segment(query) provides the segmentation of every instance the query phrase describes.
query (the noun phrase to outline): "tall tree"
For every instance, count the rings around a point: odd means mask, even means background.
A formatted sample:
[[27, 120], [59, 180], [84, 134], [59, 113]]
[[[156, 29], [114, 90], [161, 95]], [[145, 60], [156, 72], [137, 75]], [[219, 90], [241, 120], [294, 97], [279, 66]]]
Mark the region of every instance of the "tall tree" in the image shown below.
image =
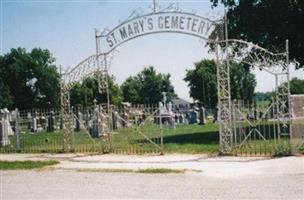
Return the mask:
[[[12, 99], [9, 88], [7, 84], [5, 84], [4, 79], [4, 72], [5, 68], [4, 67], [0, 67], [0, 108], [9, 107], [13, 104]], [[4, 62], [3, 61], [3, 56], [0, 55], [0, 63]]]
[[214, 61], [212, 60], [206, 60], [208, 59], [195, 63], [194, 62], [195, 68], [192, 70], [186, 70], [186, 76], [184, 79], [188, 84], [189, 89], [190, 87], [190, 96], [194, 99], [199, 101], [204, 107], [213, 108], [216, 106], [217, 102], [217, 90], [216, 65]]
[[135, 76], [129, 77], [122, 85], [122, 89], [124, 100], [125, 101], [133, 103], [150, 104], [158, 103], [162, 98], [162, 92], [167, 92], [168, 102], [177, 95], [174, 92], [174, 88], [171, 83], [170, 78], [170, 74], [165, 74], [157, 73], [153, 67], [148, 67], [141, 72]]
[[0, 95], [0, 108], [9, 107], [11, 107], [12, 103], [12, 97], [11, 97], [9, 89], [7, 85], [5, 85], [2, 79], [2, 77], [0, 74], [0, 92], [1, 90]]
[[285, 40], [289, 39], [290, 58], [296, 60], [302, 68], [304, 64], [304, 55], [303, 57], [304, 47], [304, 4], [304, 0], [210, 0], [213, 4], [214, 7], [221, 3], [228, 8], [228, 27], [229, 37], [251, 41], [273, 51], [277, 50], [284, 51], [285, 49]]
[[0, 86], [4, 93], [1, 92], [1, 98], [5, 100], [1, 104], [2, 107], [7, 107], [11, 109], [16, 107], [22, 109], [36, 107], [44, 107], [57, 106], [59, 103], [59, 74], [57, 73], [56, 66], [53, 64], [55, 60], [51, 53], [47, 50], [36, 48], [30, 52], [26, 52], [25, 48], [16, 48], [18, 49], [13, 49], [8, 53], [0, 57]]
[[[93, 104], [94, 99], [96, 99], [98, 103], [106, 103], [107, 101], [107, 97], [106, 93], [99, 94], [98, 85], [97, 79], [96, 79], [92, 77], [84, 80], [82, 83], [78, 83], [72, 88], [70, 93], [71, 105], [76, 106], [88, 106]], [[122, 92], [119, 86], [115, 83], [115, 79], [114, 76], [109, 76], [108, 80], [109, 82], [109, 91], [110, 103], [116, 105], [117, 105], [122, 102]]]
[[138, 103], [142, 102], [142, 100], [140, 96], [140, 91], [142, 87], [141, 83], [138, 78], [137, 76], [132, 76], [128, 78], [127, 78], [125, 82], [121, 85], [123, 96], [123, 100], [127, 102]]
[[293, 78], [290, 82], [290, 93], [293, 94], [304, 94], [304, 79]]
[[[190, 87], [190, 96], [195, 99], [199, 101], [204, 107], [213, 108], [216, 106], [218, 101], [217, 87], [216, 64], [214, 60], [208, 60], [206, 59], [201, 61], [194, 64], [195, 68], [191, 70], [187, 70], [186, 75], [184, 79], [188, 84], [189, 89]], [[254, 91], [256, 84], [255, 76], [250, 72], [250, 68], [246, 65], [234, 63], [231, 63], [230, 77], [231, 97], [233, 99], [241, 99], [247, 102], [252, 102], [254, 95]]]
[[231, 95], [232, 99], [240, 99], [248, 103], [252, 103], [254, 98], [254, 94], [255, 88], [257, 84], [254, 74], [250, 72], [250, 68], [247, 64], [242, 64], [232, 63], [234, 62], [230, 63], [230, 81]]

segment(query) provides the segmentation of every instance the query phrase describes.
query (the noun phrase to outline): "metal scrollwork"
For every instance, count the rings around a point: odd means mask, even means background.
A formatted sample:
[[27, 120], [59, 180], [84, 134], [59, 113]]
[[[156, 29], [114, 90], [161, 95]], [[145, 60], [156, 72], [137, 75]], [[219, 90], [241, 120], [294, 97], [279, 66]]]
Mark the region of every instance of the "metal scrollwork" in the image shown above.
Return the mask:
[[[100, 32], [96, 31], [96, 55], [92, 55], [81, 62], [75, 67], [62, 75], [61, 88], [61, 100], [62, 116], [66, 125], [65, 128], [65, 141], [67, 150], [71, 150], [70, 139], [73, 132], [70, 109], [69, 98], [69, 90], [77, 83], [91, 76], [95, 76], [98, 79], [99, 93], [105, 93], [109, 96], [107, 81], [109, 67], [113, 58], [116, 47], [125, 42], [137, 37], [149, 34], [165, 32], [180, 33], [191, 35], [206, 41], [216, 55], [217, 64], [218, 98], [218, 118], [220, 126], [220, 149], [222, 153], [230, 153], [233, 146], [232, 142], [233, 131], [231, 128], [231, 114], [230, 77], [229, 61], [240, 62], [262, 69], [276, 76], [276, 95], [277, 117], [283, 125], [282, 132], [290, 135], [290, 125], [288, 129], [287, 123], [290, 119], [290, 97], [289, 84], [283, 84], [289, 81], [289, 73], [288, 68], [289, 64], [288, 57], [288, 52], [278, 53], [271, 52], [252, 43], [234, 39], [228, 39], [228, 30], [224, 31], [224, 25], [227, 25], [225, 14], [225, 19], [215, 20], [215, 15], [210, 19], [196, 14], [196, 12], [188, 13], [182, 11], [177, 3], [169, 4], [166, 8], [162, 8], [154, 2], [149, 7], [152, 11], [146, 14], [141, 8], [134, 10], [129, 16], [113, 29], [104, 29]], [[197, 33], [191, 30], [185, 30], [176, 24], [176, 20], [181, 20], [187, 17], [201, 23], [201, 31]], [[174, 28], [161, 29], [158, 24], [158, 28], [152, 29], [152, 22], [159, 23], [160, 19], [174, 20]], [[147, 24], [144, 30], [144, 21]], [[104, 48], [101, 52], [101, 47]]]

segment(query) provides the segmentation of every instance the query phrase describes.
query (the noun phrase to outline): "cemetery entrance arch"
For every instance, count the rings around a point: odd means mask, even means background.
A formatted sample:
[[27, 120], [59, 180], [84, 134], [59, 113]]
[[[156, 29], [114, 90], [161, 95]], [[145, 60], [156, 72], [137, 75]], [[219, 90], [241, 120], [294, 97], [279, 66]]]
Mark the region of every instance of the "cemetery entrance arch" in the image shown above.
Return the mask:
[[[217, 59], [218, 103], [218, 119], [220, 127], [220, 152], [226, 154], [231, 153], [234, 147], [243, 142], [241, 141], [237, 142], [233, 139], [235, 134], [233, 127], [233, 116], [230, 90], [229, 61], [244, 62], [252, 66], [255, 66], [270, 72], [274, 69], [279, 69], [280, 72], [274, 72], [277, 78], [284, 77], [285, 81], [289, 82], [288, 62], [288, 51], [281, 54], [275, 54], [255, 45], [244, 41], [228, 39], [226, 18], [218, 20], [212, 20], [194, 13], [189, 13], [181, 11], [178, 7], [173, 4], [167, 8], [160, 10], [153, 9], [152, 12], [145, 14], [138, 10], [133, 11], [131, 15], [117, 26], [111, 30], [105, 29], [101, 32], [95, 30], [96, 46], [96, 54], [89, 57], [68, 72], [62, 75], [61, 108], [65, 125], [64, 142], [66, 151], [71, 150], [71, 139], [73, 134], [71, 108], [70, 107], [69, 91], [76, 83], [94, 75], [98, 80], [100, 92], [107, 93], [108, 100], [107, 107], [108, 113], [110, 112], [109, 91], [108, 93], [107, 79], [108, 69], [115, 49], [124, 43], [133, 39], [146, 35], [160, 33], [179, 33], [193, 36], [204, 40], [212, 46]], [[284, 134], [290, 134], [290, 126], [286, 126], [290, 120], [290, 111], [289, 100], [290, 96], [289, 89], [289, 84], [284, 88], [277, 91], [277, 96], [276, 101], [277, 113], [276, 117], [279, 122], [279, 126], [284, 128]]]

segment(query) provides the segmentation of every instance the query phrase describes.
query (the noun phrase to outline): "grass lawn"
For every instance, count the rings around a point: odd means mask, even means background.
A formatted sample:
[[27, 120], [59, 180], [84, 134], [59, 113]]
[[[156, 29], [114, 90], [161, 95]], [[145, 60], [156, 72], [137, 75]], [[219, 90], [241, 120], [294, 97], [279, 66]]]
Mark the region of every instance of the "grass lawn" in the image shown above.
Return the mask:
[[214, 153], [218, 152], [219, 146], [219, 129], [218, 125], [214, 124], [208, 124], [203, 126], [199, 125], [185, 125], [177, 126], [176, 130], [171, 129], [169, 128], [165, 129], [164, 134], [164, 144], [165, 152], [172, 153]]
[[[218, 125], [214, 124], [208, 124], [203, 126], [201, 125], [178, 125], [175, 130], [169, 126], [163, 126], [163, 133], [164, 153], [210, 153], [217, 152], [219, 147], [219, 138]], [[152, 152], [159, 151], [158, 147], [152, 144], [142, 136], [139, 132], [140, 132], [147, 136], [154, 142], [159, 145], [161, 144], [160, 137], [160, 130], [159, 126], [155, 125], [147, 125], [143, 127], [140, 127], [135, 131], [130, 128], [119, 129], [115, 135], [114, 133], [113, 141], [114, 149], [119, 149], [123, 151], [127, 149], [138, 152]]]
[[[127, 153], [131, 154], [135, 153], [139, 154], [148, 153], [160, 153], [161, 136], [160, 138], [161, 133], [159, 125], [149, 124], [147, 125], [130, 128], [120, 128], [115, 131], [110, 141], [104, 138], [91, 138], [85, 131], [79, 132], [75, 132], [73, 137], [74, 149], [77, 152], [95, 152], [106, 151], [111, 148], [115, 153]], [[214, 124], [208, 124], [203, 126], [199, 125], [179, 125], [174, 129], [164, 125], [162, 130], [163, 135], [164, 149], [165, 153], [210, 153], [217, 152], [219, 145], [219, 140], [218, 125]], [[63, 131], [49, 133], [45, 132], [33, 133], [26, 132], [22, 134], [20, 144], [21, 148], [21, 152], [37, 153], [41, 152], [58, 153], [63, 152]], [[16, 147], [16, 137], [11, 135], [11, 145], [8, 147], [0, 148], [0, 152], [6, 152], [15, 151]], [[147, 136], [151, 141], [149, 141], [143, 136]], [[151, 144], [152, 140], [157, 145]]]
[[0, 170], [8, 170], [25, 169], [29, 169], [42, 168], [46, 166], [49, 166], [58, 164], [59, 162], [55, 160], [50, 160], [46, 161], [0, 161]]
[[[80, 132], [75, 132], [72, 141], [74, 152], [98, 153], [105, 152], [110, 152], [122, 154], [136, 154], [155, 153], [159, 154], [161, 151], [160, 147], [161, 141], [161, 134], [163, 135], [164, 153], [201, 153], [214, 154], [218, 153], [219, 147], [219, 127], [217, 124], [195, 125], [177, 125], [175, 129], [169, 126], [164, 125], [161, 133], [160, 126], [153, 124], [147, 124], [144, 126], [140, 126], [124, 128], [119, 128], [113, 133], [112, 137], [108, 139], [104, 137], [96, 138], [90, 137], [88, 133], [84, 131]], [[26, 132], [22, 134], [20, 144], [21, 148], [20, 151], [26, 153], [40, 153], [42, 152], [57, 153], [63, 152], [63, 131], [49, 133], [45, 132], [33, 133]], [[265, 154], [274, 155], [276, 152], [277, 142], [271, 137], [267, 137], [268, 141], [267, 142], [260, 140], [251, 140], [240, 148], [236, 149], [234, 153], [247, 154]], [[11, 136], [11, 146], [4, 148], [0, 146], [0, 152], [16, 152], [16, 140], [15, 136]], [[269, 124], [271, 122], [264, 122], [266, 127], [270, 127], [265, 130], [269, 130], [273, 129], [273, 125]], [[286, 152], [285, 147], [288, 142], [284, 142], [280, 148]]]

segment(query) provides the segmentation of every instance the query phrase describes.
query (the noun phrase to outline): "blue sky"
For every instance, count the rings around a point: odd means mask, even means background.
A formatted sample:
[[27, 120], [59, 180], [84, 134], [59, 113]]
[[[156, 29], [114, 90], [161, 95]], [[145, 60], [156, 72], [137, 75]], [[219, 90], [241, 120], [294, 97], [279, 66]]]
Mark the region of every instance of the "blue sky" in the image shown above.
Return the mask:
[[[64, 68], [73, 67], [87, 57], [95, 53], [95, 45], [94, 28], [113, 28], [118, 25], [120, 20], [126, 19], [135, 8], [140, 8], [148, 13], [152, 0], [130, 1], [132, 0], [120, 1], [109, 0], [99, 1], [15, 1], [1, 0], [1, 54], [9, 52], [11, 48], [24, 47], [29, 50], [35, 47], [47, 48], [51, 51], [56, 59], [56, 64], [60, 65]], [[114, 59], [110, 68], [110, 72], [115, 76], [118, 83], [122, 83], [128, 76], [133, 75], [141, 71], [144, 67], [153, 66], [160, 72], [165, 73], [170, 73], [172, 76], [172, 81], [179, 96], [186, 99], [189, 99], [187, 84], [182, 80], [185, 75], [185, 69], [189, 69], [193, 68], [193, 63], [205, 58], [213, 58], [208, 53], [203, 41], [191, 36], [178, 34], [169, 34], [154, 34], [132, 40], [119, 47]], [[220, 17], [223, 13], [223, 8], [212, 9], [209, 0], [169, 1], [164, 1], [158, 0], [157, 2], [162, 8], [173, 2], [177, 2], [182, 9], [190, 12], [194, 11], [198, 14], [205, 16], [211, 15]], [[274, 81], [271, 81], [272, 77], [263, 72], [255, 71], [258, 81], [257, 91], [268, 91], [272, 89]], [[292, 72], [293, 76], [303, 77], [303, 71]]]

